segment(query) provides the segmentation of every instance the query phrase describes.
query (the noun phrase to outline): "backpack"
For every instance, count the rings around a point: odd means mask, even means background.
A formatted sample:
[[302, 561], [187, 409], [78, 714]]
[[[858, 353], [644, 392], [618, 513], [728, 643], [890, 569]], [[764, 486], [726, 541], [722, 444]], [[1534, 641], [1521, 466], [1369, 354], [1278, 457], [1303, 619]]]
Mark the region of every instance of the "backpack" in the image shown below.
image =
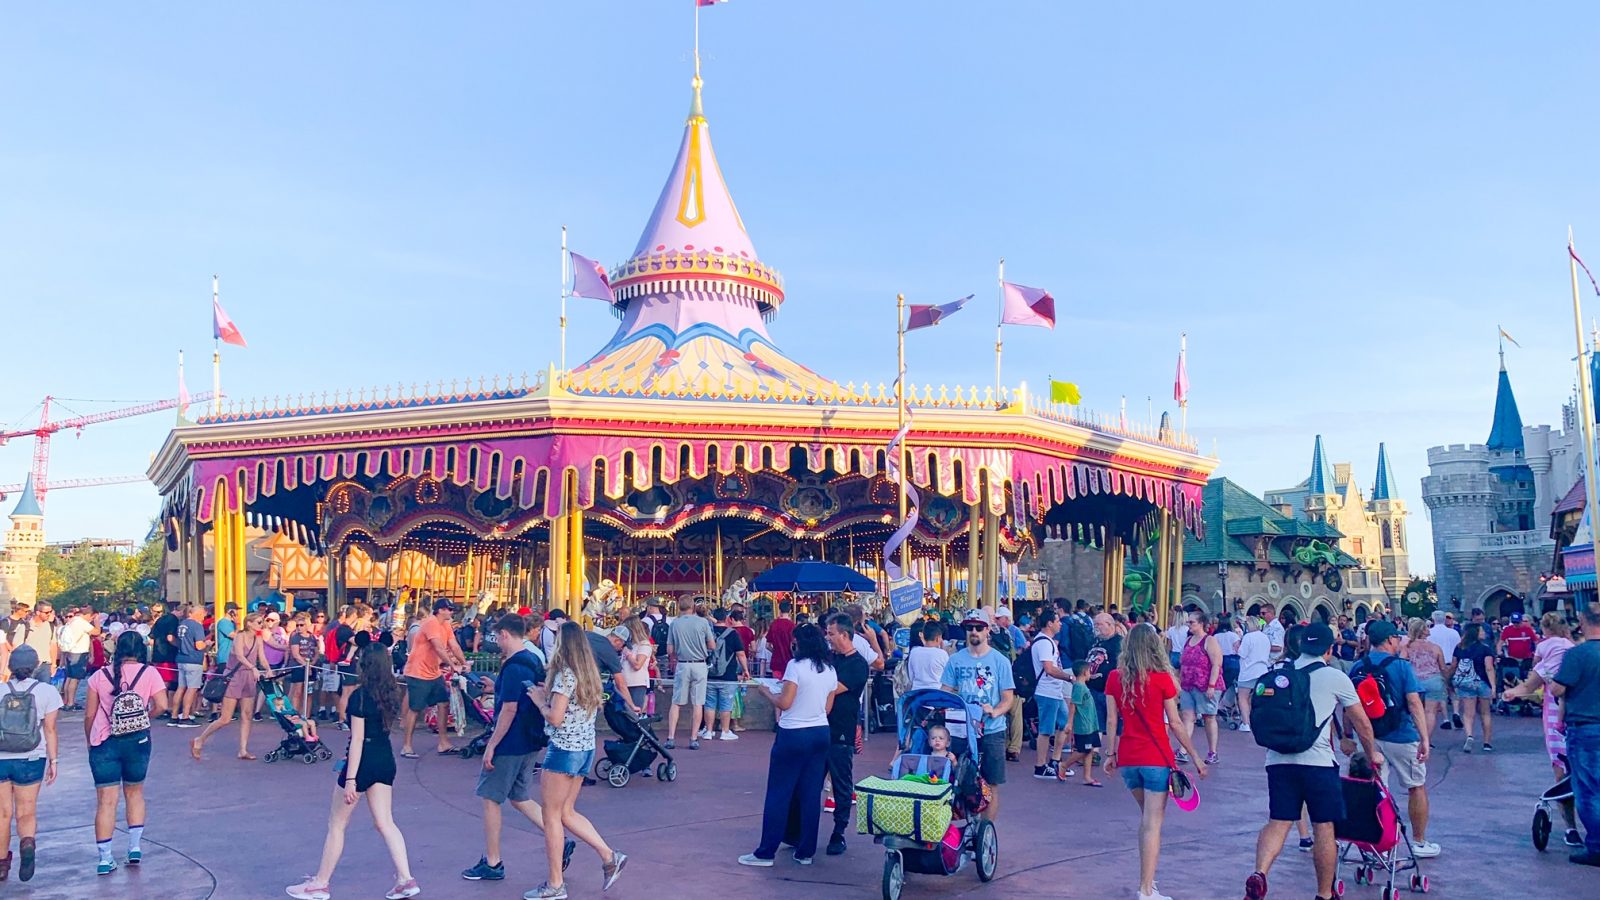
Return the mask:
[[1296, 668], [1290, 660], [1275, 664], [1258, 680], [1250, 717], [1250, 727], [1256, 743], [1267, 749], [1286, 754], [1305, 752], [1314, 746], [1330, 720], [1317, 721], [1311, 694], [1311, 674], [1326, 664], [1317, 662], [1303, 668]]
[[1086, 659], [1094, 637], [1092, 629], [1077, 617], [1068, 617], [1065, 629], [1067, 636], [1068, 655], [1072, 664]]
[[[1405, 720], [1407, 713], [1402, 697], [1397, 697], [1385, 673], [1386, 668], [1398, 657], [1391, 656], [1374, 666], [1369, 655], [1356, 666], [1352, 677], [1372, 725], [1375, 736], [1381, 739], [1401, 726]], [[1374, 694], [1376, 701], [1384, 707], [1382, 715], [1374, 716], [1368, 702], [1368, 694]], [[1371, 688], [1362, 687], [1368, 682], [1373, 683]]]
[[1476, 691], [1486, 684], [1477, 673], [1476, 666], [1471, 657], [1460, 657], [1458, 661], [1456, 670], [1451, 680], [1455, 689], [1459, 691], [1463, 690]]
[[721, 679], [726, 677], [728, 668], [733, 660], [733, 652], [729, 650], [727, 639], [729, 635], [734, 633], [732, 628], [724, 628], [721, 633], [717, 636], [714, 650], [709, 660], [708, 672], [711, 677]]
[[1038, 686], [1039, 676], [1035, 671], [1033, 663], [1032, 648], [1039, 640], [1051, 640], [1046, 635], [1039, 635], [1026, 645], [1024, 652], [1018, 654], [1012, 662], [1012, 669], [1015, 697], [1025, 700], [1032, 698]]
[[143, 664], [126, 688], [112, 680], [113, 695], [107, 714], [109, 720], [111, 737], [122, 736], [150, 729], [150, 722], [144, 698], [133, 690], [149, 666]]
[[28, 753], [38, 748], [42, 740], [42, 727], [33, 691], [40, 684], [36, 681], [25, 691], [19, 691], [14, 683], [7, 683], [8, 693], [0, 699], [0, 752], [13, 753]]
[[[547, 747], [548, 739], [545, 732], [545, 721], [539, 707], [520, 689], [516, 697], [517, 708], [517, 718], [525, 723], [524, 735], [535, 752]], [[532, 665], [525, 664], [514, 655], [505, 667], [519, 669], [526, 676], [521, 680], [539, 684], [545, 681], [545, 664], [541, 653], [536, 655], [525, 648], [522, 652], [528, 652], [534, 661]], [[495, 697], [496, 706], [507, 702], [508, 698]]]
[[649, 632], [658, 657], [665, 655], [669, 634], [669, 626], [665, 619], [655, 619]]

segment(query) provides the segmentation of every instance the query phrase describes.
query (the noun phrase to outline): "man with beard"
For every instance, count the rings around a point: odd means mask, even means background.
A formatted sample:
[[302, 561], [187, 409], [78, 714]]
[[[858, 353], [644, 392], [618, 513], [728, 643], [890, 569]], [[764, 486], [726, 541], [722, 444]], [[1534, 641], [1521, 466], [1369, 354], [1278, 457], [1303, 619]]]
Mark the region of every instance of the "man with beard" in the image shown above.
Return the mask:
[[1118, 666], [1122, 643], [1122, 636], [1118, 634], [1115, 619], [1104, 611], [1094, 616], [1093, 623], [1095, 637], [1088, 650], [1085, 658], [1091, 668], [1087, 685], [1094, 702], [1102, 735], [1106, 719], [1106, 679], [1108, 674]]
[[1015, 699], [1012, 671], [1009, 660], [989, 645], [991, 624], [982, 610], [972, 610], [967, 613], [962, 623], [966, 646], [951, 656], [941, 679], [941, 689], [960, 695], [970, 711], [975, 708], [982, 713], [979, 723], [966, 723], [964, 727], [982, 726], [980, 737], [981, 777], [992, 787], [992, 795], [983, 816], [991, 820], [997, 818], [999, 805], [999, 788], [1006, 780], [1006, 738], [1009, 711]]

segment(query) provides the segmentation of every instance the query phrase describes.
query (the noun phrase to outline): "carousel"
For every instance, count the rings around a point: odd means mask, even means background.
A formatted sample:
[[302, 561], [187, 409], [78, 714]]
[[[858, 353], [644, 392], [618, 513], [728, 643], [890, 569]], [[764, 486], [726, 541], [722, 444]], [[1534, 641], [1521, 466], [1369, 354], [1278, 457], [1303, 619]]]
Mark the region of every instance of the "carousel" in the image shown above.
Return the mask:
[[[1177, 597], [1183, 531], [1201, 528], [1201, 491], [1216, 461], [1198, 454], [1186, 434], [1142, 429], [1013, 388], [842, 384], [810, 369], [780, 347], [770, 330], [786, 299], [782, 277], [758, 256], [714, 156], [697, 74], [689, 114], [671, 172], [631, 256], [608, 274], [618, 328], [610, 341], [579, 366], [446, 385], [339, 392], [329, 397], [232, 403], [180, 424], [168, 436], [148, 471], [163, 497], [163, 520], [184, 601], [246, 602], [246, 542], [264, 534], [285, 567], [316, 581], [330, 606], [370, 592], [422, 588], [468, 600], [487, 595], [514, 607], [582, 609], [599, 619], [650, 595], [721, 594], [783, 562], [814, 560], [848, 566], [885, 590], [884, 544], [902, 522], [904, 494], [917, 495], [906, 572], [943, 604], [995, 605], [1006, 567], [1047, 539], [1072, 539], [1104, 548], [1106, 602], [1122, 602], [1125, 565], [1155, 563], [1156, 597]], [[894, 459], [887, 458], [904, 413], [912, 424]]]

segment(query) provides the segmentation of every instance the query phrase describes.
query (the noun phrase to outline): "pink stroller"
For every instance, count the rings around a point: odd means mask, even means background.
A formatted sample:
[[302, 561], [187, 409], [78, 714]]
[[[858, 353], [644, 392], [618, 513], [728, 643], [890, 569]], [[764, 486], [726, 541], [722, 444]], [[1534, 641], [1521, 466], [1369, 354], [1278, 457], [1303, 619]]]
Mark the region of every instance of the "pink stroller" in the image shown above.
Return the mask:
[[[1335, 825], [1339, 848], [1338, 866], [1342, 867], [1347, 862], [1355, 864], [1355, 884], [1376, 884], [1382, 871], [1386, 881], [1380, 896], [1381, 900], [1397, 900], [1399, 893], [1396, 883], [1397, 876], [1410, 871], [1409, 890], [1427, 894], [1430, 880], [1422, 874], [1406, 830], [1405, 822], [1385, 784], [1379, 779], [1342, 777], [1346, 818]], [[1337, 897], [1345, 893], [1345, 883], [1336, 870], [1334, 892]]]

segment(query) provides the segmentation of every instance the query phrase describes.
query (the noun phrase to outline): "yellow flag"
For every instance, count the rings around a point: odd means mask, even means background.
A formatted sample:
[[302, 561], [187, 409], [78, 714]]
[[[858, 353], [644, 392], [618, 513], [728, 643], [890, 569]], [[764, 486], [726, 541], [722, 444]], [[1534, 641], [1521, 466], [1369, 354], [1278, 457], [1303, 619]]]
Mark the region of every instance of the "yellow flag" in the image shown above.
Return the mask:
[[1082, 399], [1079, 387], [1074, 383], [1050, 379], [1050, 394], [1052, 402], [1073, 405], [1081, 405]]

